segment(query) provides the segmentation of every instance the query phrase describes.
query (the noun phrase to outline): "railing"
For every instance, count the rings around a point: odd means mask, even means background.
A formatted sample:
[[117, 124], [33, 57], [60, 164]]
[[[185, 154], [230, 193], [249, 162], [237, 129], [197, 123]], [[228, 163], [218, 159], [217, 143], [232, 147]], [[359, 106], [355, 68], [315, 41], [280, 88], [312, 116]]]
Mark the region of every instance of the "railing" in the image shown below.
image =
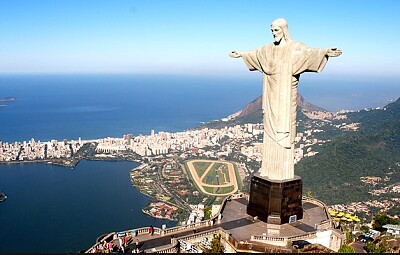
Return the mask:
[[[237, 242], [230, 234], [230, 233], [219, 227], [214, 229], [197, 233], [195, 233], [179, 238], [179, 240], [186, 241], [218, 233], [237, 251], [246, 251], [269, 252], [286, 252], [291, 250], [283, 247], [290, 241], [309, 239], [316, 238], [316, 232], [309, 233], [309, 234], [287, 237], [273, 237], [265, 235], [255, 235], [251, 237], [251, 241], [279, 244], [280, 248], [278, 249], [269, 248], [259, 244]], [[218, 213], [211, 219], [183, 226], [178, 226], [166, 229], [163, 229], [155, 227], [152, 229], [154, 230], [153, 234], [161, 236], [170, 235], [189, 230], [196, 230], [203, 227], [212, 226], [225, 206], [228, 198], [229, 199], [247, 198], [245, 193], [227, 196], [222, 202]], [[105, 240], [109, 240], [112, 236], [111, 242], [117, 239], [119, 234], [135, 236], [148, 233], [148, 227], [144, 227], [123, 231], [110, 233], [98, 239], [96, 243], [85, 252], [87, 253], [94, 247]], [[307, 198], [304, 201], [310, 202], [324, 208], [324, 211], [327, 216], [328, 220], [323, 221], [316, 226], [316, 231], [319, 231], [328, 229], [332, 227], [332, 221], [325, 204], [317, 199]], [[148, 252], [157, 253], [173, 253], [177, 252], [178, 248], [177, 249], [178, 241], [172, 237], [171, 244], [155, 249], [149, 249]]]
[[[162, 236], [166, 235], [170, 235], [176, 233], [189, 230], [197, 230], [197, 229], [213, 225], [213, 220], [205, 220], [207, 221], [203, 221], [183, 226], [179, 226], [166, 229], [162, 229], [157, 227], [153, 227], [153, 234], [156, 235]], [[112, 241], [117, 240], [119, 234], [120, 235], [136, 236], [149, 233], [148, 227], [141, 227], [143, 228], [139, 228], [123, 231], [117, 232], [113, 232], [108, 234], [104, 237], [100, 238], [94, 245], [89, 248], [86, 252], [87, 253], [94, 247], [95, 247], [100, 244], [105, 240], [110, 238], [112, 236], [111, 240], [108, 242]], [[154, 252], [164, 251], [166, 249], [158, 249]], [[173, 247], [168, 247], [167, 250], [175, 248]], [[150, 250], [148, 251], [152, 252], [154, 251]]]
[[107, 234], [100, 237], [96, 240], [96, 243], [102, 243], [103, 241], [107, 241], [109, 239], [113, 239], [113, 235], [116, 233], [114, 232]]
[[197, 233], [192, 234], [182, 237], [179, 238], [180, 241], [186, 241], [195, 239], [211, 235], [220, 233], [225, 231], [221, 228], [215, 228], [217, 229], [207, 230], [209, 231], [204, 231]]
[[328, 210], [326, 204], [316, 199], [308, 197], [305, 198], [304, 201], [312, 203], [323, 208], [325, 215], [327, 218], [327, 220], [325, 220], [317, 224], [316, 228], [318, 231], [325, 230], [332, 228], [333, 228], [333, 222]]
[[293, 251], [292, 250], [283, 246], [282, 248], [282, 246], [278, 248], [267, 247], [267, 246], [261, 244], [244, 242], [239, 242], [231, 236], [229, 235], [227, 239], [226, 239], [228, 244], [229, 243], [231, 247], [233, 247], [235, 251], [240, 252], [244, 252], [248, 253], [250, 252], [271, 253], [290, 253]]
[[211, 226], [213, 225], [213, 221], [211, 220], [205, 220], [207, 221], [203, 221], [183, 226], [178, 226], [166, 229], [161, 229], [160, 231], [160, 235], [163, 236], [163, 235], [177, 233], [182, 231], [193, 230], [204, 227]]
[[[221, 228], [216, 228], [218, 229], [214, 229], [207, 231], [203, 231], [199, 233], [196, 233], [192, 234], [179, 238], [179, 242], [177, 238], [171, 238], [171, 244], [169, 245], [164, 246], [146, 250], [146, 253], [177, 253], [178, 251], [178, 242], [182, 244], [186, 244], [187, 242], [192, 240], [197, 239], [215, 234], [220, 233], [222, 238], [226, 238], [225, 237], [222, 233], [227, 233]], [[186, 249], [183, 248], [185, 247], [182, 247], [185, 251], [193, 253], [197, 249], [193, 246], [191, 246], [190, 250]]]
[[163, 246], [146, 250], [145, 253], [178, 253], [178, 242], [175, 238], [171, 238], [171, 244], [170, 244]]
[[317, 237], [316, 233], [308, 233], [310, 234], [300, 235], [289, 237], [286, 239], [289, 241], [294, 241], [299, 240], [312, 239]]
[[[119, 235], [125, 235], [134, 237], [143, 234], [148, 234], [149, 232], [149, 228], [147, 227], [144, 227], [140, 228], [123, 231], [117, 232], [112, 232], [97, 239], [95, 244], [90, 247], [85, 253], [89, 253], [92, 249], [105, 241], [108, 242], [112, 242], [116, 240], [117, 240]], [[155, 227], [153, 227], [153, 234], [160, 235], [161, 233], [162, 229]]]
[[264, 235], [255, 235], [251, 237], [251, 240], [254, 241], [264, 241], [281, 242], [285, 242], [286, 238], [282, 237], [271, 237]]
[[325, 216], [330, 220], [331, 220], [331, 217], [328, 211], [326, 204], [319, 200], [313, 198], [307, 197], [304, 199], [303, 199], [304, 201], [312, 203], [321, 207], [324, 209]]
[[251, 241], [254, 241], [267, 243], [275, 245], [284, 246], [285, 246], [291, 241], [310, 239], [316, 238], [316, 232], [331, 229], [333, 228], [332, 220], [325, 204], [322, 202], [318, 200], [311, 198], [307, 198], [302, 200], [312, 203], [320, 207], [322, 207], [327, 218], [327, 220], [322, 221], [315, 226], [315, 231], [307, 234], [285, 237], [277, 237], [269, 236], [265, 234], [261, 235], [255, 235], [251, 237]]

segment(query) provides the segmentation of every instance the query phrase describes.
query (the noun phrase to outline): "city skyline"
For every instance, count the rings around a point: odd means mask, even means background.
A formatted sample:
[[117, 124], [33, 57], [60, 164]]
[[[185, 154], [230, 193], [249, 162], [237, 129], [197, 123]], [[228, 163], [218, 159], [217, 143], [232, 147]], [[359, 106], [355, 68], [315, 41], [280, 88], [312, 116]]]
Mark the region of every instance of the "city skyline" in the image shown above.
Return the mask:
[[399, 75], [395, 63], [400, 54], [395, 48], [400, 36], [394, 32], [400, 28], [400, 22], [395, 15], [400, 3], [396, 1], [335, 1], [335, 4], [318, 1], [288, 1], [284, 3], [267, 1], [254, 1], [250, 3], [242, 1], [133, 1], [45, 1], [36, 2], [20, 0], [5, 0], [0, 3], [0, 28], [2, 35], [0, 42], [0, 73], [118, 73], [141, 74], [189, 74], [227, 76], [249, 76], [248, 71], [243, 69], [243, 63], [230, 59], [228, 53], [232, 50], [248, 51], [272, 42], [270, 23], [279, 16], [287, 19], [293, 40], [302, 42], [311, 47], [320, 48], [337, 47], [343, 49], [344, 55], [339, 59], [333, 60], [325, 71], [328, 77], [336, 76], [347, 77], [394, 77]]

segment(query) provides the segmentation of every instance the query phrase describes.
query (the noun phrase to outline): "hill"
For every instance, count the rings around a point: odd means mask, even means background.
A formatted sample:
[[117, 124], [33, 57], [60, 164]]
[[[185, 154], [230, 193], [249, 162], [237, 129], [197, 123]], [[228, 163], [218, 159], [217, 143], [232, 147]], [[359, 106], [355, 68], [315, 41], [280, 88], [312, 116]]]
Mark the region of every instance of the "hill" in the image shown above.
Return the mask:
[[[262, 96], [260, 96], [248, 104], [241, 110], [239, 116], [238, 114], [237, 118], [241, 118], [254, 114], [261, 114], [262, 110]], [[310, 103], [305, 100], [304, 97], [299, 94], [298, 93], [298, 98], [297, 102], [298, 106], [301, 110], [312, 111], [326, 111], [326, 110]]]
[[[332, 133], [332, 142], [324, 144], [317, 149], [319, 153], [315, 157], [305, 158], [296, 165], [296, 174], [301, 176], [305, 187], [304, 192], [311, 191], [316, 197], [321, 199], [329, 204], [346, 203], [353, 201], [364, 201], [370, 199], [379, 199], [383, 200], [382, 195], [378, 197], [367, 192], [395, 184], [400, 177], [400, 98], [397, 101], [388, 105], [383, 109], [377, 109], [368, 111], [364, 110], [347, 114], [347, 118], [346, 122], [360, 123], [360, 130], [356, 132], [342, 132]], [[367, 184], [360, 179], [367, 176], [380, 177], [382, 181], [379, 181], [374, 185]], [[395, 194], [385, 193], [384, 198], [399, 197]]]
[[[262, 115], [262, 96], [259, 96], [251, 102], [245, 106], [242, 110], [232, 115], [225, 120], [217, 120], [206, 123], [201, 127], [205, 126], [211, 128], [222, 128], [226, 126], [230, 126], [239, 125], [247, 123], [262, 123], [263, 116]], [[320, 107], [314, 105], [308, 102], [299, 94], [298, 97], [298, 118], [308, 118], [301, 113], [303, 111], [327, 111]]]
[[[376, 200], [390, 203], [396, 200], [400, 201], [400, 193], [389, 191], [400, 187], [400, 99], [388, 105], [382, 109], [364, 110], [348, 113], [338, 117], [334, 114], [324, 119], [310, 119], [302, 112], [320, 110], [324, 110], [308, 103], [299, 95], [297, 117], [298, 123], [297, 132], [304, 132], [311, 130], [317, 130], [311, 139], [324, 140], [329, 142], [323, 143], [318, 143], [311, 149], [319, 153], [311, 157], [305, 157], [295, 165], [295, 174], [302, 177], [304, 188], [303, 193], [311, 192], [313, 196], [329, 204], [346, 204], [352, 202], [360, 202]], [[246, 106], [239, 112], [231, 116], [224, 121], [214, 121], [206, 124], [207, 127], [218, 128], [249, 123], [262, 123], [261, 97], [258, 97]], [[358, 131], [342, 129], [343, 125], [357, 123], [359, 127]], [[390, 214], [400, 214], [400, 207], [393, 205]], [[368, 178], [379, 181], [367, 182]], [[306, 147], [304, 151], [310, 148]]]

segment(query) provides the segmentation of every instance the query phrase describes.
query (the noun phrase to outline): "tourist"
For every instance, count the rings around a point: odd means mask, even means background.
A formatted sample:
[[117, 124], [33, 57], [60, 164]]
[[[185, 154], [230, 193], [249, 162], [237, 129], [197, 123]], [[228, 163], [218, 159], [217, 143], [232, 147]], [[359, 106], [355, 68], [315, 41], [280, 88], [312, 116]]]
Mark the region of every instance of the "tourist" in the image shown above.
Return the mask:
[[139, 253], [139, 239], [136, 239], [134, 250], [136, 250], [136, 253]]
[[126, 235], [124, 239], [124, 246], [127, 247], [128, 243], [128, 239], [129, 239], [127, 235]]

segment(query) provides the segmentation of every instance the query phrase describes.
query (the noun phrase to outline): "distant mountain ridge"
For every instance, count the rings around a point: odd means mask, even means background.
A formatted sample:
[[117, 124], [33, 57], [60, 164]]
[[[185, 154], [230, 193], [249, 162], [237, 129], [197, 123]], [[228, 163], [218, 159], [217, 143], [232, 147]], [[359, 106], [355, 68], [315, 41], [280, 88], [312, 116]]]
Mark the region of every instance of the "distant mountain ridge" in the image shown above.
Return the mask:
[[[262, 111], [262, 96], [260, 96], [245, 106], [237, 117], [244, 117], [253, 114], [257, 113], [258, 111]], [[311, 111], [325, 111], [326, 113], [326, 110], [318, 106], [312, 104], [305, 100], [304, 97], [299, 94], [298, 95], [298, 101], [297, 99], [298, 108], [302, 110]]]
[[[382, 109], [364, 110], [348, 113], [346, 120], [339, 120], [348, 123], [360, 123], [360, 130], [356, 132], [348, 132], [326, 133], [332, 141], [321, 146], [315, 148], [319, 153], [313, 157], [305, 158], [298, 163], [295, 167], [296, 174], [302, 177], [304, 188], [304, 192], [312, 191], [313, 195], [318, 198], [329, 204], [346, 203], [354, 201], [363, 201], [375, 199], [379, 199], [384, 200], [391, 196], [399, 197], [393, 194], [389, 194], [385, 197], [380, 198], [367, 193], [372, 189], [376, 189], [386, 187], [399, 182], [400, 178], [400, 99], [386, 106]], [[376, 176], [385, 180], [376, 186], [369, 186], [361, 182], [359, 178], [368, 176]], [[391, 213], [400, 213], [400, 208], [396, 207]]]
[[[251, 123], [262, 123], [263, 118], [262, 107], [262, 96], [259, 96], [251, 102], [246, 105], [243, 109], [229, 116], [221, 121], [213, 121], [209, 122], [204, 125], [210, 128], [222, 128], [225, 126], [232, 126], [240, 124]], [[302, 112], [305, 111], [322, 111], [327, 112], [326, 110], [310, 103], [305, 100], [304, 97], [298, 94], [298, 119], [307, 118]]]
[[[380, 109], [372, 109], [346, 113], [345, 118], [332, 119], [325, 121], [323, 125], [318, 124], [318, 129], [323, 130], [315, 133], [314, 139], [328, 141], [312, 148], [319, 153], [312, 157], [305, 157], [295, 165], [295, 174], [301, 176], [303, 183], [303, 193], [311, 192], [313, 196], [329, 204], [336, 204], [379, 199], [388, 201], [393, 197], [400, 200], [400, 196], [392, 193], [384, 194], [379, 197], [372, 195], [371, 191], [400, 184], [400, 98]], [[208, 122], [205, 126], [211, 128], [220, 128], [248, 123], [261, 123], [263, 118], [262, 113], [262, 100], [261, 95], [248, 104], [240, 111], [222, 120]], [[306, 101], [300, 94], [298, 100], [297, 119], [299, 132], [306, 127], [310, 128], [315, 121], [307, 117], [303, 112], [308, 111], [327, 111]], [[383, 181], [376, 186], [372, 186], [364, 183], [360, 179], [368, 176], [379, 177]], [[360, 129], [356, 131], [344, 131], [337, 127], [352, 123], [358, 123]], [[400, 206], [395, 206], [388, 212], [394, 215], [400, 215]]]

